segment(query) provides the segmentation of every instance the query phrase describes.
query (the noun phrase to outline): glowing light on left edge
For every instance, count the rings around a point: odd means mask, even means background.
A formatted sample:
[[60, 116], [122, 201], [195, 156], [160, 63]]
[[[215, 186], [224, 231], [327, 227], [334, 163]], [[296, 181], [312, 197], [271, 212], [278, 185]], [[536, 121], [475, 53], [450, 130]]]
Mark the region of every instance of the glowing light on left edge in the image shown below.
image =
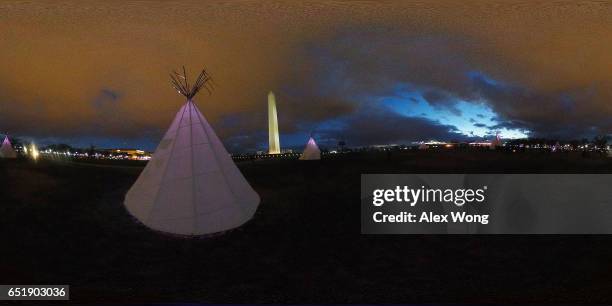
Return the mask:
[[30, 154], [32, 158], [32, 159], [37, 160], [39, 156], [39, 152], [35, 144], [33, 142], [30, 146]]

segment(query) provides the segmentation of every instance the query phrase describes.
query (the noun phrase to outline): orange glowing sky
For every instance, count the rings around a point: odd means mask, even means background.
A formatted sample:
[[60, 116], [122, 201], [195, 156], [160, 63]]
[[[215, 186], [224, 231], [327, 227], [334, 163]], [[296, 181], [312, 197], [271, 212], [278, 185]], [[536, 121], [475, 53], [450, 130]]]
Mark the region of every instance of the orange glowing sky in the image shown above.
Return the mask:
[[[277, 94], [282, 133], [296, 135], [318, 129], [322, 138], [344, 137], [365, 144], [373, 141], [350, 132], [353, 126], [374, 130], [383, 142], [442, 136], [454, 123], [439, 116], [392, 118], [423, 133], [406, 135], [377, 123], [368, 127], [368, 114], [375, 109], [372, 119], [385, 121], [390, 111], [377, 105], [373, 96], [386, 97], [395, 95], [393, 84], [409, 84], [410, 90], [441, 98], [426, 100], [435, 109], [452, 108], [457, 101], [484, 104], [497, 115], [498, 128], [520, 128], [538, 135], [575, 137], [612, 132], [612, 11], [609, 2], [575, 2], [553, 3], [532, 1], [510, 2], [456, 2], [360, 1], [356, 2], [330, 1], [301, 2], [293, 1], [167, 1], [153, 2], [95, 1], [0, 2], [0, 130], [16, 136], [77, 141], [81, 138], [110, 139], [121, 142], [156, 143], [184, 100], [169, 86], [168, 73], [185, 64], [194, 71], [206, 65], [218, 85], [212, 96], [203, 93], [196, 97], [198, 104], [223, 139], [240, 141], [242, 146], [259, 145], [266, 128], [265, 111], [267, 91], [272, 90]], [[474, 82], [474, 71], [495, 82]], [[328, 126], [339, 118], [346, 118], [333, 133]]]

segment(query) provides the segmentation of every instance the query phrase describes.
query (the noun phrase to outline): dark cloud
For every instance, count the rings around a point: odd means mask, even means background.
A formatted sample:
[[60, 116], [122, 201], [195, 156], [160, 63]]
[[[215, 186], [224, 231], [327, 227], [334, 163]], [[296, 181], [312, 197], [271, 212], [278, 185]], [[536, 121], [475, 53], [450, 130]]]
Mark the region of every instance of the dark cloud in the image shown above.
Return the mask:
[[502, 122], [495, 127], [520, 128], [532, 131], [532, 137], [550, 137], [567, 139], [571, 138], [590, 137], [599, 134], [607, 134], [612, 132], [612, 114], [603, 102], [604, 96], [597, 93], [591, 88], [585, 88], [574, 90], [568, 90], [561, 93], [549, 93], [537, 92], [533, 90], [504, 84], [493, 84], [481, 79], [475, 79], [475, 88], [482, 96], [502, 118]]
[[[401, 84], [418, 93], [434, 108], [446, 109], [460, 115], [456, 106], [457, 102], [463, 100], [487, 104], [496, 114], [496, 119], [501, 123], [497, 126], [530, 131], [532, 136], [572, 138], [612, 132], [612, 104], [608, 103], [611, 91], [609, 80], [599, 80], [593, 75], [592, 83], [565, 85], [566, 80], [555, 78], [548, 79], [544, 84], [533, 84], [529, 82], [530, 74], [538, 67], [507, 67], [513, 70], [506, 75], [500, 73], [498, 60], [502, 63], [508, 60], [491, 51], [490, 57], [477, 57], [484, 48], [474, 47], [476, 43], [469, 38], [461, 39], [448, 35], [432, 35], [426, 36], [407, 34], [403, 31], [371, 30], [364, 32], [348, 32], [323, 43], [318, 51], [318, 55], [323, 54], [327, 62], [342, 63], [341, 77], [345, 94], [389, 96], [395, 94], [397, 84]], [[525, 80], [516, 77], [523, 73]]]
[[108, 89], [102, 89], [97, 96], [93, 99], [92, 104], [95, 108], [102, 110], [112, 107], [116, 104], [120, 97], [120, 94], [112, 90]]
[[[440, 116], [440, 124], [420, 118], [406, 118], [369, 103], [378, 97], [398, 95], [398, 88], [417, 93], [436, 109], [458, 112], [456, 102], [461, 100], [487, 104], [496, 114], [498, 125], [489, 128], [516, 128], [528, 130], [539, 136], [577, 137], [612, 132], [612, 72], [611, 7], [604, 2], [530, 2], [521, 4], [437, 2], [424, 5], [414, 2], [334, 2], [317, 4], [219, 1], [208, 3], [99, 3], [83, 6], [79, 1], [67, 1], [55, 6], [35, 2], [1, 3], [2, 26], [0, 34], [0, 131], [49, 139], [55, 138], [106, 137], [114, 139], [160, 138], [184, 100], [169, 87], [167, 73], [182, 65], [198, 68], [206, 65], [219, 85], [212, 95], [200, 94], [195, 100], [223, 140], [250, 148], [266, 139], [266, 98], [269, 90], [276, 92], [281, 133], [304, 132], [326, 128], [326, 122], [341, 118], [348, 125], [344, 132], [356, 143], [383, 143], [416, 137], [448, 139], [461, 136]], [[372, 127], [366, 131], [350, 127]]]
[[410, 144], [411, 142], [426, 139], [443, 139], [464, 140], [473, 139], [458, 132], [454, 126], [441, 124], [424, 118], [403, 116], [395, 112], [367, 104], [364, 105], [352, 115], [342, 119], [342, 129], [322, 129], [317, 132], [326, 139], [345, 140], [349, 145], [353, 146], [379, 144]]
[[234, 136], [225, 138], [223, 142], [227, 150], [232, 153], [254, 153], [258, 151], [266, 151], [267, 147], [262, 146], [262, 143], [267, 143], [268, 137], [267, 132], [261, 132], [250, 133], [247, 135]]
[[437, 90], [429, 90], [422, 93], [422, 97], [431, 105], [438, 108], [443, 109], [447, 109], [456, 115], [461, 116], [461, 110], [457, 108], [457, 101], [455, 97], [443, 91]]
[[239, 112], [222, 116], [220, 120], [213, 126], [217, 132], [218, 136], [223, 138], [226, 137], [248, 135], [253, 132], [267, 131], [267, 109], [263, 109], [255, 112]]

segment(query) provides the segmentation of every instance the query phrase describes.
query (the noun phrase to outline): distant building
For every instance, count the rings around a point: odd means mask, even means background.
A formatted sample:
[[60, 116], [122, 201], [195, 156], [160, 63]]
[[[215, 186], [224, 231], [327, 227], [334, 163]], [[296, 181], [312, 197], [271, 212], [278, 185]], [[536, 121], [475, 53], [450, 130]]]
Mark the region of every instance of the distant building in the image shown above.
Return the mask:
[[490, 148], [492, 144], [492, 142], [486, 141], [483, 141], [479, 142], [471, 142], [470, 141], [469, 146], [476, 147], [485, 147]]
[[134, 160], [146, 160], [150, 159], [151, 155], [151, 154], [145, 151], [137, 149], [108, 149], [104, 151], [112, 155], [123, 155], [128, 157], [129, 159]]

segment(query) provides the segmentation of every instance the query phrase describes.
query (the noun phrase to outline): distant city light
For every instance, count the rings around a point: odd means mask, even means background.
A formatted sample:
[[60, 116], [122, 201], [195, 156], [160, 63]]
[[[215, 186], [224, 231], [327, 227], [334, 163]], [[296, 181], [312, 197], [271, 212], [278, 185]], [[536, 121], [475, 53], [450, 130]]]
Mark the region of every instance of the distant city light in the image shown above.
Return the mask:
[[30, 154], [31, 156], [35, 161], [38, 160], [39, 156], [39, 152], [35, 144], [33, 142], [30, 146]]

